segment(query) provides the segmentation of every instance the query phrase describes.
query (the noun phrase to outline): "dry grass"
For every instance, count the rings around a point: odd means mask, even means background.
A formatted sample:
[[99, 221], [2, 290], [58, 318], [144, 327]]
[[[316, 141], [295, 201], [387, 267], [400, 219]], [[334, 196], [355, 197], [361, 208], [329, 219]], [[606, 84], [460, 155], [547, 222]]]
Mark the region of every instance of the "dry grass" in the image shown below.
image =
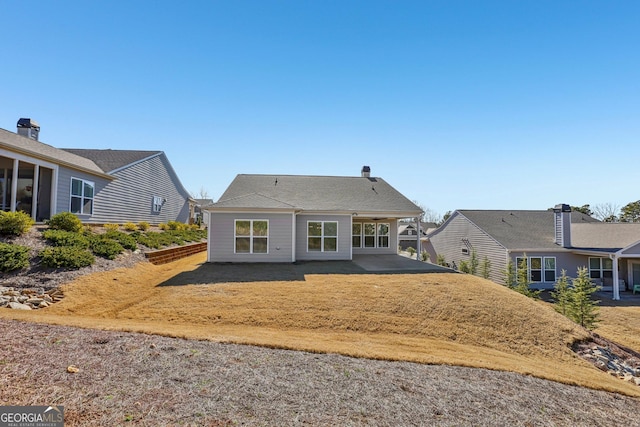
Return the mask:
[[615, 305], [600, 307], [601, 321], [596, 333], [634, 350], [640, 352], [640, 306], [635, 305], [627, 306], [619, 302]]
[[[409, 425], [456, 426], [574, 426], [637, 425], [640, 401], [634, 398], [557, 383], [513, 373], [439, 365], [376, 361], [339, 356], [179, 339], [151, 335], [93, 330], [6, 320], [0, 319], [0, 330], [4, 343], [0, 348], [0, 401], [4, 404], [41, 405], [52, 404], [65, 406], [65, 426], [222, 426], [245, 425], [270, 426], [302, 425], [325, 426], [386, 426]], [[66, 369], [71, 363], [79, 368], [79, 373], [69, 374]]]
[[601, 372], [575, 355], [570, 348], [571, 343], [588, 337], [586, 332], [555, 312], [547, 304], [532, 301], [503, 287], [475, 277], [453, 274], [370, 275], [366, 274], [297, 274], [294, 266], [277, 268], [264, 266], [264, 273], [246, 265], [247, 276], [236, 266], [202, 264], [206, 255], [200, 254], [167, 265], [155, 266], [144, 263], [133, 268], [93, 274], [64, 287], [67, 296], [62, 303], [33, 313], [10, 311], [1, 311], [1, 316], [49, 323], [118, 330], [146, 332], [165, 335], [348, 355], [368, 358], [479, 367], [528, 374], [565, 383], [640, 396], [638, 388]]

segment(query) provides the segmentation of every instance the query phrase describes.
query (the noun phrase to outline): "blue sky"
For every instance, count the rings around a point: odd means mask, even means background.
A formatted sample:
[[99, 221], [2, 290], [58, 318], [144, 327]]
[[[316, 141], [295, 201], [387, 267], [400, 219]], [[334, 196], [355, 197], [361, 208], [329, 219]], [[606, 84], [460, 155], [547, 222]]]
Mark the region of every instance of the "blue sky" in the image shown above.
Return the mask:
[[237, 173], [357, 175], [365, 164], [411, 199], [439, 213], [457, 209], [545, 209], [560, 202], [575, 205], [609, 203], [620, 205], [639, 199], [640, 168], [640, 2], [636, 1], [265, 1], [38, 1], [0, 2], [0, 49], [4, 55], [1, 63], [0, 127], [14, 131], [18, 117], [31, 117], [41, 124], [41, 141], [60, 147], [164, 150], [188, 191], [197, 193], [202, 187], [216, 200]]

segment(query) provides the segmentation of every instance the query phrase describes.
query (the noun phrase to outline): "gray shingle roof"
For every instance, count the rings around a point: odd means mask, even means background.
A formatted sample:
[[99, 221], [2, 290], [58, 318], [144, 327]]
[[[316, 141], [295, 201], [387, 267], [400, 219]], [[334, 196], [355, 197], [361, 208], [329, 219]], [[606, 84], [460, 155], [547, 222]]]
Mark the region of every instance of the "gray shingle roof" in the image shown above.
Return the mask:
[[[483, 230], [508, 249], [556, 249], [560, 248], [554, 241], [554, 211], [514, 210], [460, 210], [456, 212], [464, 216]], [[600, 223], [596, 219], [578, 212], [571, 212], [571, 224], [592, 223]]]
[[280, 208], [299, 209], [311, 211], [340, 211], [370, 213], [396, 213], [400, 216], [415, 216], [422, 210], [390, 185], [380, 178], [320, 176], [292, 175], [257, 175], [239, 174], [232, 182], [213, 208], [260, 208], [269, 209]]
[[104, 175], [104, 171], [98, 165], [88, 158], [79, 156], [73, 153], [59, 149], [43, 143], [0, 128], [0, 146], [11, 151], [19, 152], [44, 160], [100, 175]]
[[573, 224], [571, 231], [572, 232], [571, 241], [572, 247], [584, 249], [606, 250], [612, 252], [619, 250], [640, 241], [640, 223], [584, 223], [580, 224]]
[[89, 159], [101, 168], [104, 172], [111, 172], [115, 170], [132, 164], [142, 160], [162, 153], [162, 151], [127, 150], [95, 149], [89, 149], [65, 148], [64, 151]]

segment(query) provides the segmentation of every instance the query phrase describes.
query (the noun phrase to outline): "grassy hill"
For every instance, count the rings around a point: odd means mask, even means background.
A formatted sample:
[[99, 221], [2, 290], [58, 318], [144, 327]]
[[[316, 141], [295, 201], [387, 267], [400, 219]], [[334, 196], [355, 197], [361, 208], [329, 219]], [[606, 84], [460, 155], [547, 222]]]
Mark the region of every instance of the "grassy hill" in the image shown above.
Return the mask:
[[64, 287], [66, 297], [64, 301], [46, 309], [33, 312], [0, 311], [0, 316], [58, 324], [96, 328], [146, 332], [164, 335], [331, 353], [385, 360], [404, 360], [424, 363], [459, 365], [517, 372], [566, 383], [639, 396], [638, 387], [632, 386], [598, 370], [575, 355], [570, 347], [573, 342], [588, 338], [587, 332], [554, 311], [548, 304], [534, 301], [494, 283], [472, 276], [456, 274], [406, 274], [384, 275], [307, 274], [286, 280], [265, 276], [260, 282], [241, 275], [242, 269], [232, 266], [204, 264], [205, 254], [200, 254], [160, 267], [142, 263], [131, 269], [122, 269], [85, 276]]

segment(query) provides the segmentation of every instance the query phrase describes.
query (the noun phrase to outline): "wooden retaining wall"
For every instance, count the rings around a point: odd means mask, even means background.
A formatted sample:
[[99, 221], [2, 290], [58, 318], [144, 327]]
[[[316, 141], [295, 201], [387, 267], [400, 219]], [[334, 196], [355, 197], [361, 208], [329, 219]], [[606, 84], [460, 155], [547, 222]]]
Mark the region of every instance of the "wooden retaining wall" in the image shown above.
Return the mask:
[[164, 264], [207, 250], [207, 242], [201, 242], [192, 244], [147, 252], [145, 254], [146, 258], [154, 265]]

